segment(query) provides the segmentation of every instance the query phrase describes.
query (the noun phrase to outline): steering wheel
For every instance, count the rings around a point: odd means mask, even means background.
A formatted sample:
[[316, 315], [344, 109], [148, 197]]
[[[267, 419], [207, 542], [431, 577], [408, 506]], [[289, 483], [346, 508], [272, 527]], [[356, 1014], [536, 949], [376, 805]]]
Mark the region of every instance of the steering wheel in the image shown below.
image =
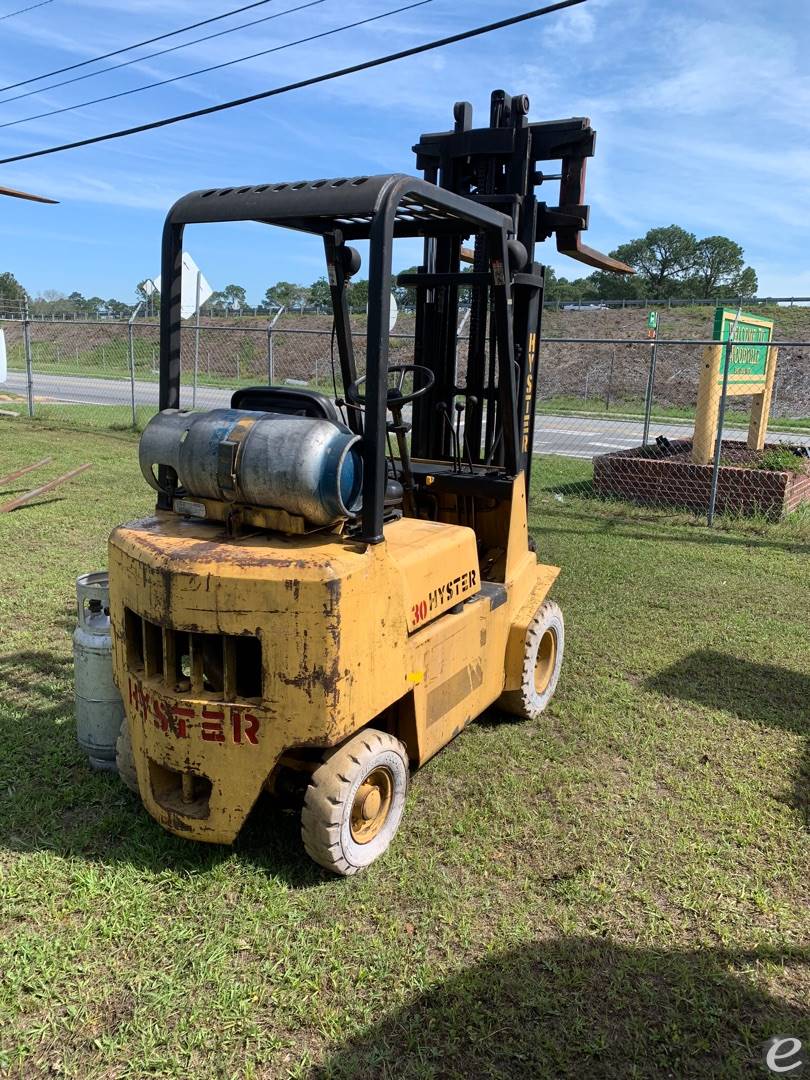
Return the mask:
[[[388, 366], [388, 375], [399, 374], [396, 386], [389, 386], [387, 392], [387, 403], [388, 407], [398, 408], [423, 396], [432, 388], [435, 382], [435, 377], [432, 371], [424, 365], [406, 364], [397, 364]], [[359, 389], [366, 381], [367, 376], [363, 375], [346, 388], [346, 397], [353, 405], [366, 406], [366, 396], [360, 393]], [[425, 385], [407, 395], [403, 392], [405, 378], [409, 372], [420, 373], [425, 377]]]

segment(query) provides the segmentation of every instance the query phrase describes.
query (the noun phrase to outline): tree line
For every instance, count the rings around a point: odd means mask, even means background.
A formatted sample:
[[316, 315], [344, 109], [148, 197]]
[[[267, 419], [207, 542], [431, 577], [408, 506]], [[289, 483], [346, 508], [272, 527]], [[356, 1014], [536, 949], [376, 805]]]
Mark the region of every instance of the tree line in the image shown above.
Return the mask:
[[[229, 284], [224, 289], [213, 292], [200, 308], [202, 314], [210, 316], [245, 312], [271, 315], [280, 309], [296, 312], [309, 311], [327, 312], [331, 310], [331, 296], [329, 284], [325, 277], [321, 277], [310, 285], [306, 286], [286, 281], [280, 281], [267, 288], [261, 302], [254, 306], [248, 303], [246, 288], [236, 284]], [[350, 282], [347, 290], [350, 310], [356, 313], [365, 313], [368, 302], [368, 280], [357, 279]], [[137, 296], [150, 310], [159, 311], [160, 299], [149, 287], [148, 278], [136, 287]], [[397, 288], [394, 281], [392, 286], [398, 300], [405, 301], [405, 291]]]
[[675, 225], [650, 229], [644, 236], [617, 247], [609, 254], [631, 266], [636, 272], [631, 276], [597, 271], [589, 275], [571, 280], [565, 277], [558, 278], [552, 269], [546, 271], [546, 298], [555, 300], [688, 299], [744, 299], [756, 296], [758, 285], [757, 275], [752, 267], [745, 264], [743, 247], [721, 234], [697, 239], [695, 234]]
[[[577, 278], [558, 277], [552, 267], [546, 270], [546, 299], [564, 301], [640, 299], [744, 299], [756, 296], [758, 285], [755, 269], [745, 264], [743, 247], [721, 234], [700, 238], [675, 224], [651, 229], [644, 236], [619, 246], [609, 254], [633, 267], [635, 274], [630, 276], [597, 271]], [[235, 283], [215, 292], [201, 307], [202, 313], [209, 316], [247, 312], [269, 315], [281, 308], [291, 312], [314, 311], [329, 312], [331, 305], [329, 283], [323, 276], [308, 286], [281, 280], [267, 288], [261, 302], [253, 308], [247, 301], [247, 289]], [[98, 296], [85, 297], [79, 292], [66, 294], [50, 289], [31, 299], [12, 273], [0, 273], [0, 300], [27, 301], [32, 315], [74, 315], [90, 317], [128, 318], [134, 305], [114, 298], [105, 300]], [[365, 313], [368, 302], [368, 280], [358, 279], [350, 283], [348, 292], [349, 308], [356, 313]], [[142, 302], [146, 314], [158, 314], [160, 298], [146, 278], [135, 287], [136, 302]], [[399, 305], [410, 310], [415, 304], [415, 289], [398, 286], [393, 278], [391, 287]], [[470, 289], [459, 290], [462, 306], [469, 298]], [[403, 272], [415, 272], [416, 266]]]

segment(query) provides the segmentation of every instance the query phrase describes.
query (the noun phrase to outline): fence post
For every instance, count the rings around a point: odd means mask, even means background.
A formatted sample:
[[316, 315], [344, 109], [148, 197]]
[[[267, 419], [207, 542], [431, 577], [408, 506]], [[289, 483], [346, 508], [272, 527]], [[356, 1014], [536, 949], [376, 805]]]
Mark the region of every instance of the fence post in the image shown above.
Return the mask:
[[32, 352], [30, 333], [30, 321], [28, 307], [28, 301], [26, 296], [23, 311], [23, 332], [27, 385], [27, 400], [28, 414], [29, 418], [33, 418], [34, 412], [33, 379]]
[[645, 408], [642, 444], [644, 447], [648, 444], [654, 389], [654, 383], [657, 359], [657, 338], [658, 328], [656, 327], [651, 349], [647, 386], [645, 400]]
[[612, 349], [609, 371], [606, 398], [606, 412], [609, 412], [610, 408], [612, 393], [612, 385], [614, 373], [615, 359], [615, 345]]
[[707, 517], [707, 525], [711, 527], [714, 521], [721, 455], [722, 455], [722, 442], [724, 423], [724, 417], [727, 399], [728, 382], [733, 343], [737, 324], [741, 309], [739, 307], [735, 319], [730, 329], [725, 349], [722, 390], [719, 405], [718, 418], [710, 496]]
[[196, 407], [197, 386], [199, 361], [200, 323], [201, 271], [198, 270], [196, 280], [195, 323], [195, 337], [192, 394], [192, 408]]
[[135, 375], [134, 333], [133, 326], [134, 321], [139, 312], [143, 302], [142, 301], [137, 304], [128, 322], [128, 344], [130, 376], [131, 406], [132, 426], [137, 427], [137, 417]]
[[267, 371], [268, 385], [273, 385], [274, 381], [274, 353], [273, 330], [278, 320], [286, 308], [282, 305], [267, 326]]
[[268, 323], [267, 328], [267, 380], [268, 386], [272, 386], [274, 381], [274, 366], [273, 343], [273, 336], [272, 323]]

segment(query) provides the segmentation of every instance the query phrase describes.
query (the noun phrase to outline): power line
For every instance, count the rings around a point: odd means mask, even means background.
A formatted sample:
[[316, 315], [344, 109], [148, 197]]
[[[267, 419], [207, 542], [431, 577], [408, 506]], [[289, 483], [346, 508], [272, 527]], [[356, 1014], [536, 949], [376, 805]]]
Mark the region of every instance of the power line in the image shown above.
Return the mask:
[[53, 2], [53, 0], [40, 0], [40, 2], [29, 6], [6, 14], [0, 17], [0, 21], [16, 16], [46, 5]]
[[[274, 1], [275, 0], [255, 0], [253, 2], [180, 28], [113, 51], [24, 80], [16, 83], [0, 87], [0, 93], [76, 69], [156, 42], [212, 23]], [[43, 6], [53, 0], [41, 0], [41, 3], [33, 6]], [[22, 13], [13, 11], [12, 15]], [[22, 10], [32, 10], [28, 8]]]
[[121, 138], [227, 110], [347, 76], [431, 51], [521, 23], [586, 2], [586, 0], [559, 0], [559, 2], [515, 16], [370, 60], [226, 102], [140, 125], [73, 142], [0, 159], [0, 165], [36, 158], [68, 150]]
[[327, 37], [346, 30], [359, 27], [433, 2], [433, 0], [415, 0], [410, 4], [344, 25], [229, 61], [173, 77], [83, 102], [10, 121], [0, 124], [1, 129], [52, 116], [57, 115], [117, 99], [225, 68], [309, 42]]
[[207, 41], [267, 22], [298, 11], [327, 2], [327, 0], [311, 0], [307, 3], [267, 16], [207, 35], [161, 50], [78, 76], [0, 100], [0, 105], [38, 95], [60, 87], [99, 76], [132, 65], [142, 63], [160, 56], [187, 48], [196, 44]]

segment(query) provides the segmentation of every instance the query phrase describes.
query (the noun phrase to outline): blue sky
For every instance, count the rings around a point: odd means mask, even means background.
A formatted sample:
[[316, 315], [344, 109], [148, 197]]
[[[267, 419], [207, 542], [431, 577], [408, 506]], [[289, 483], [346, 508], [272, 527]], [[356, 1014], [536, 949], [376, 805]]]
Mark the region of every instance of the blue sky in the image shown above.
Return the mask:
[[[759, 275], [761, 295], [810, 295], [810, 66], [810, 11], [806, 1], [591, 0], [581, 7], [385, 68], [129, 139], [1, 167], [0, 183], [51, 195], [62, 202], [55, 208], [0, 198], [0, 270], [12, 270], [33, 295], [49, 288], [131, 300], [137, 280], [158, 273], [161, 221], [176, 196], [200, 187], [413, 170], [412, 144], [421, 132], [448, 128], [454, 100], [470, 99], [483, 122], [492, 88], [530, 94], [533, 121], [586, 114], [600, 135], [588, 170], [589, 244], [606, 251], [654, 226], [676, 222], [702, 235], [723, 233], [740, 242]], [[0, 129], [0, 156], [7, 156], [247, 94], [526, 10], [533, 0], [433, 0], [412, 11], [216, 72], [90, 108]], [[55, 0], [31, 13], [0, 21], [0, 77], [4, 86], [241, 5], [237, 0]], [[0, 124], [221, 62], [394, 8], [408, 0], [325, 0], [305, 10], [105, 75], [2, 104], [31, 86], [0, 94]], [[324, 272], [318, 242], [251, 224], [201, 226], [188, 230], [186, 245], [215, 288], [242, 283], [254, 304], [278, 278], [309, 284]], [[142, 50], [141, 54], [294, 7], [304, 0], [274, 0], [260, 8]], [[578, 266], [548, 250], [548, 260], [562, 275], [579, 276]], [[412, 245], [396, 253], [400, 267], [416, 260]], [[0, 0], [0, 16], [24, 5], [23, 0]]]

